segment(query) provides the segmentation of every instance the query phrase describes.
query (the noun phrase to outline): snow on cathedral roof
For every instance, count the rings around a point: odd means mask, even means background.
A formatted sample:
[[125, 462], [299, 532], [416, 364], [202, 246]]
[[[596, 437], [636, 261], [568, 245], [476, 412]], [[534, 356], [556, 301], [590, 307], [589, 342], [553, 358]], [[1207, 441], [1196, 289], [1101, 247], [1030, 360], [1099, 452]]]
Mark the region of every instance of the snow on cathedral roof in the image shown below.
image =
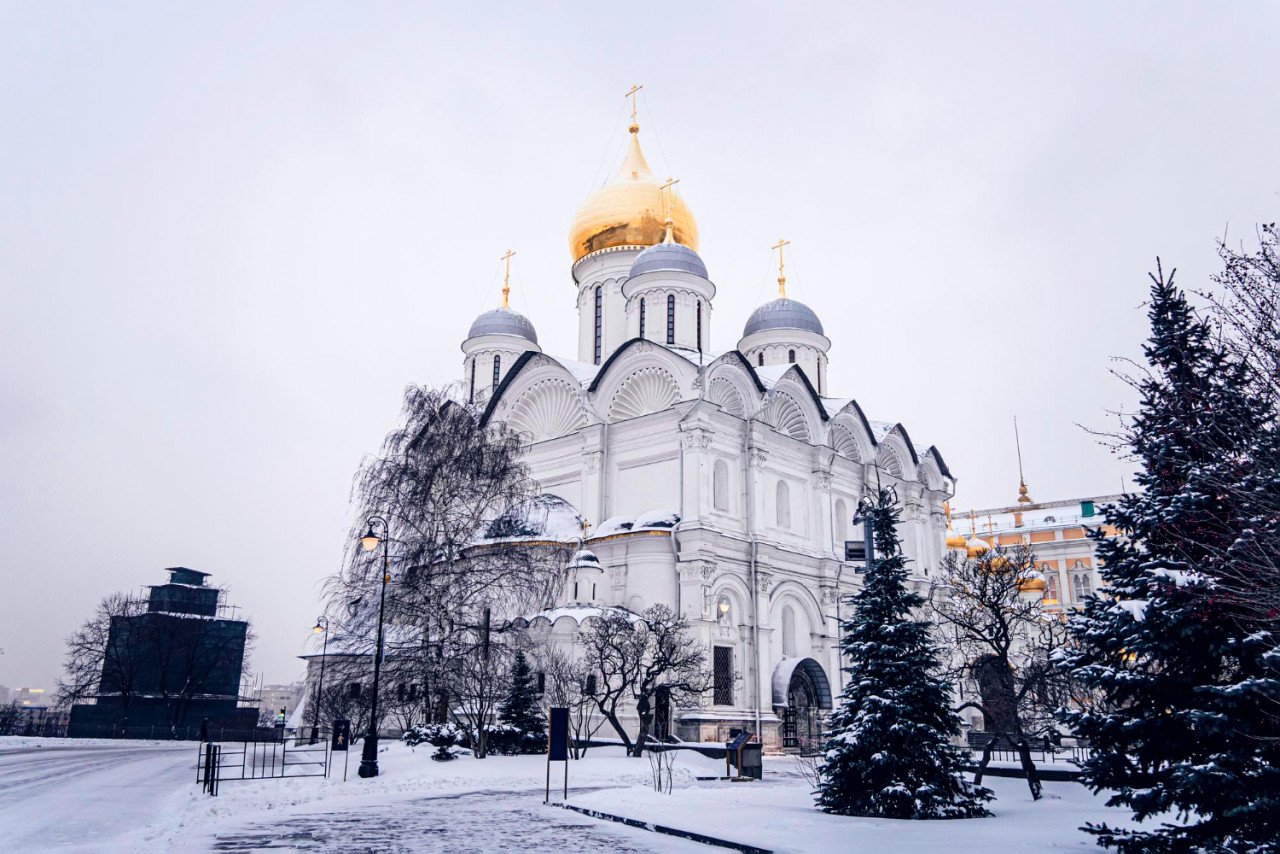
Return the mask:
[[586, 538], [594, 539], [648, 530], [671, 529], [680, 521], [679, 513], [672, 510], [649, 510], [634, 517], [626, 516], [612, 517], [597, 525]]
[[570, 542], [580, 538], [583, 532], [583, 516], [568, 501], [554, 494], [544, 494], [533, 497], [510, 508], [492, 521], [475, 544], [482, 545], [500, 542], [541, 541]]
[[877, 443], [881, 442], [893, 429], [895, 425], [892, 423], [872, 420], [868, 419], [868, 424], [871, 429], [873, 437]]

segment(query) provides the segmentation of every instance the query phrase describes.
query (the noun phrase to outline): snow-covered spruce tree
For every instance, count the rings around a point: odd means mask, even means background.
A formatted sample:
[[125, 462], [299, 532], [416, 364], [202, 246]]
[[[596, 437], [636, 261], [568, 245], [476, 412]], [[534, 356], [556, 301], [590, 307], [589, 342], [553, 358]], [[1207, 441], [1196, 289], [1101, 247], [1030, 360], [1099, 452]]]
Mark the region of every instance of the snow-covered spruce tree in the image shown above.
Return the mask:
[[949, 741], [959, 733], [959, 719], [952, 709], [950, 684], [936, 676], [941, 661], [932, 643], [931, 623], [911, 616], [926, 600], [906, 589], [906, 568], [897, 533], [898, 513], [891, 492], [881, 489], [870, 511], [878, 557], [865, 576], [863, 589], [856, 595], [853, 615], [843, 623], [842, 649], [849, 678], [832, 721], [823, 764], [819, 768], [818, 806], [835, 814], [907, 819], [940, 819], [988, 816], [984, 803], [992, 797], [989, 790], [971, 785], [962, 778], [963, 753]]
[[1275, 421], [1241, 376], [1246, 367], [1225, 354], [1209, 325], [1197, 316], [1182, 293], [1159, 271], [1153, 275], [1149, 311], [1151, 335], [1144, 349], [1150, 369], [1133, 383], [1141, 394], [1140, 410], [1122, 429], [1121, 439], [1141, 467], [1136, 479], [1142, 490], [1103, 510], [1117, 536], [1092, 531], [1105, 587], [1069, 625], [1076, 647], [1063, 664], [1100, 699], [1091, 707], [1064, 712], [1064, 721], [1094, 749], [1081, 778], [1093, 791], [1111, 791], [1108, 805], [1129, 808], [1135, 819], [1178, 819], [1136, 830], [1087, 824], [1102, 846], [1125, 852], [1280, 852], [1280, 696], [1274, 634], [1239, 621], [1230, 591], [1217, 581], [1231, 569], [1232, 544], [1257, 524], [1242, 484], [1257, 481], [1255, 445], [1270, 440]]
[[512, 747], [515, 753], [543, 753], [546, 748], [546, 722], [539, 703], [536, 687], [536, 680], [524, 651], [516, 651], [513, 662], [508, 694], [499, 706], [498, 718], [500, 722], [514, 728], [516, 732]]

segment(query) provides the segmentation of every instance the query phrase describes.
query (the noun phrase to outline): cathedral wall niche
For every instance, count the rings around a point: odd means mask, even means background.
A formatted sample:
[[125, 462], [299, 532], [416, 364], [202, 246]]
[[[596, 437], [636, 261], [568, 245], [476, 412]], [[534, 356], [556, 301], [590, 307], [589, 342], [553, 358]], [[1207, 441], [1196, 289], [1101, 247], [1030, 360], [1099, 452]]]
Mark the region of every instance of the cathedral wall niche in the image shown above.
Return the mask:
[[680, 503], [678, 494], [679, 462], [676, 451], [672, 449], [662, 458], [651, 458], [642, 461], [630, 460], [621, 460], [617, 464], [609, 511], [611, 515], [635, 515], [652, 510], [678, 509]]

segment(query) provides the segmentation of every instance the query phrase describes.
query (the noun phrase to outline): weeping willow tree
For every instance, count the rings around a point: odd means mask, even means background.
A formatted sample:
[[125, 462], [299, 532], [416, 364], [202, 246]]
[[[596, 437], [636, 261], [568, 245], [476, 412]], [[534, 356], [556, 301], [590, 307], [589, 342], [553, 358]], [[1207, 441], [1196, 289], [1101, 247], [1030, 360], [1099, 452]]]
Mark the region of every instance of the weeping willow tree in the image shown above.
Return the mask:
[[401, 423], [386, 436], [379, 453], [366, 459], [355, 476], [351, 500], [355, 512], [343, 566], [327, 585], [328, 606], [349, 650], [373, 652], [383, 576], [383, 545], [370, 552], [360, 547], [360, 539], [374, 517], [385, 521], [375, 532], [387, 538], [386, 634], [383, 657], [401, 673], [413, 673], [424, 687], [422, 718], [439, 719], [463, 706], [464, 725], [486, 727], [492, 705], [485, 700], [468, 710], [468, 696], [491, 697], [505, 667], [495, 665], [514, 638], [510, 619], [552, 606], [569, 553], [562, 534], [564, 502], [539, 494], [522, 461], [523, 439], [503, 424], [483, 424], [477, 408], [457, 402], [447, 390], [410, 386], [405, 393]]

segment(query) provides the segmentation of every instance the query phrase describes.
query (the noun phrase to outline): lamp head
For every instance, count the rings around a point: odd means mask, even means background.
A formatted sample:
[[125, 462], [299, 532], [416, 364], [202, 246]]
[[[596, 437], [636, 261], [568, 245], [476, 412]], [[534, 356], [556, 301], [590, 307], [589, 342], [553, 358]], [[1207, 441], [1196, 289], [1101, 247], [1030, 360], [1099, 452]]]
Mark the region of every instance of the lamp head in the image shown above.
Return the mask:
[[727, 597], [721, 596], [718, 602], [718, 610], [721, 615], [726, 615], [730, 611], [731, 605]]
[[365, 534], [361, 537], [360, 542], [365, 551], [370, 551], [376, 549], [381, 540], [370, 525]]

